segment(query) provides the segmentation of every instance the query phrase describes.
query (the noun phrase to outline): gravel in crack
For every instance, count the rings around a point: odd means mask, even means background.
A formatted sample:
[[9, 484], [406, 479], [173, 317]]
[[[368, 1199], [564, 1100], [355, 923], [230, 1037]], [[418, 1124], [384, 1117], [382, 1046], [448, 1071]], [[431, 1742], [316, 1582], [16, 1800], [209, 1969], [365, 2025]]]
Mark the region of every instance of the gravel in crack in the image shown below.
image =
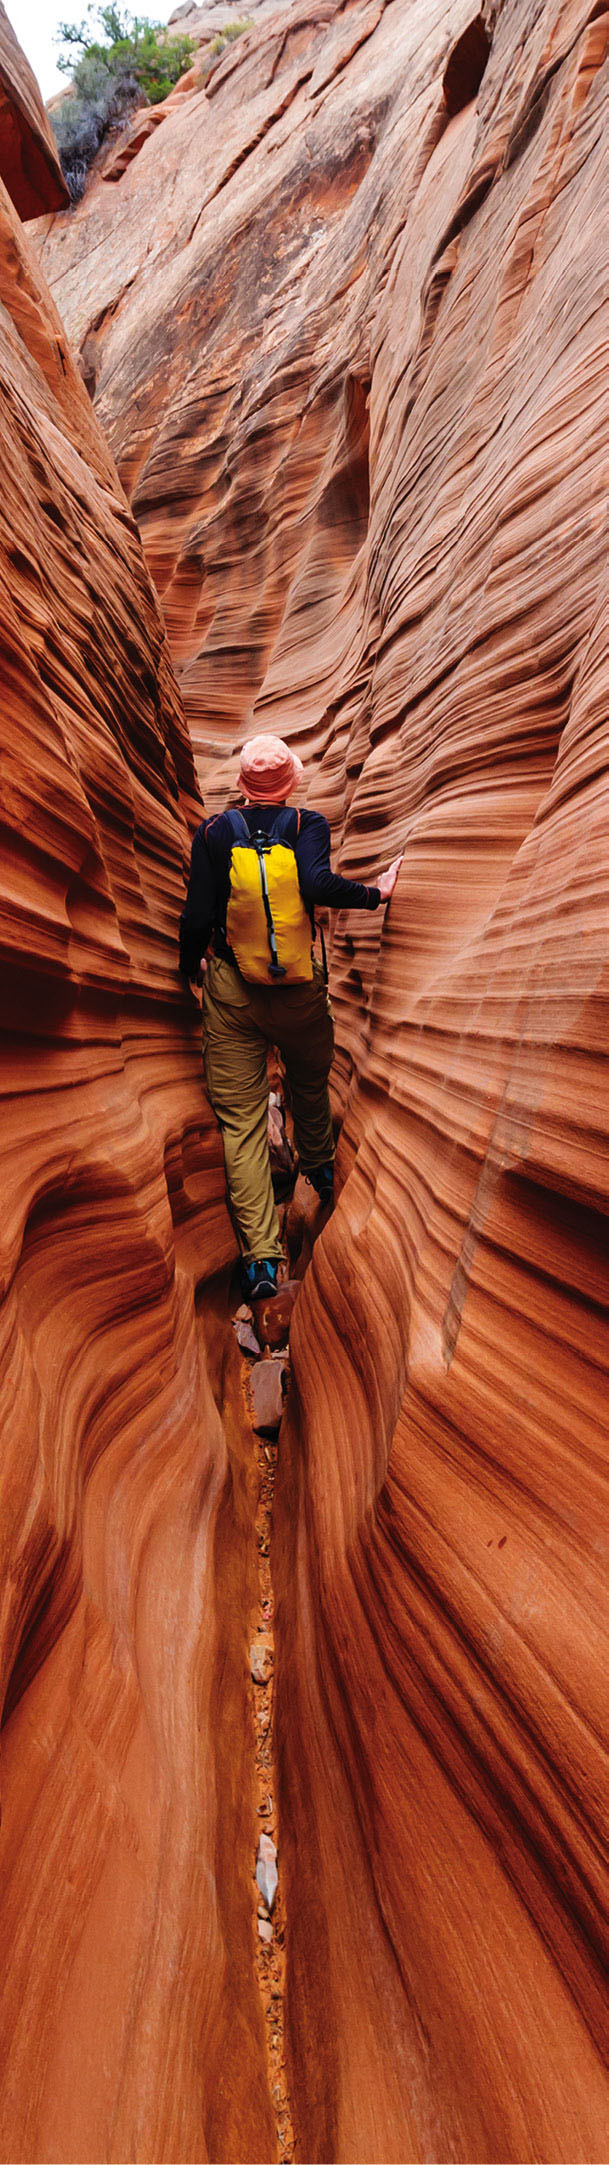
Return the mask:
[[[293, 2165], [295, 2149], [284, 2056], [285, 1933], [281, 1854], [277, 1855], [278, 1883], [270, 1915], [257, 1885], [256, 1868], [261, 1833], [279, 1847], [272, 1748], [274, 1675], [274, 1602], [269, 1555], [277, 1444], [254, 1433], [253, 1440], [259, 1473], [259, 1494], [255, 1523], [259, 1589], [258, 1612], [254, 1618], [247, 1643], [254, 1718], [257, 1813], [253, 1834], [252, 1882], [253, 1888], [253, 1927], [256, 1969], [264, 2017], [270, 2093], [274, 2110], [280, 2165]], [[245, 1401], [252, 1421], [247, 1384], [247, 1359], [243, 1360]]]

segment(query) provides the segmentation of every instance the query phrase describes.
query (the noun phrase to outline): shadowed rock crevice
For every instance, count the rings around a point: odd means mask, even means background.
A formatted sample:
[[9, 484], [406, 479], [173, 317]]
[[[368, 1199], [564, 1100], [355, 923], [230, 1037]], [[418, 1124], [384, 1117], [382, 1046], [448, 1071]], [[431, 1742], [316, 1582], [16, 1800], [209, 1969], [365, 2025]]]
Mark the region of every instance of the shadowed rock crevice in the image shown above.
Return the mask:
[[444, 100], [448, 114], [452, 118], [477, 96], [489, 58], [491, 46], [491, 36], [483, 15], [480, 11], [467, 26], [452, 49], [444, 71], [442, 87]]
[[61, 169], [53, 132], [39, 93], [38, 84], [21, 48], [3, 5], [0, 9], [0, 174], [20, 217], [26, 220], [38, 217], [43, 209], [56, 210], [68, 203], [68, 193]]

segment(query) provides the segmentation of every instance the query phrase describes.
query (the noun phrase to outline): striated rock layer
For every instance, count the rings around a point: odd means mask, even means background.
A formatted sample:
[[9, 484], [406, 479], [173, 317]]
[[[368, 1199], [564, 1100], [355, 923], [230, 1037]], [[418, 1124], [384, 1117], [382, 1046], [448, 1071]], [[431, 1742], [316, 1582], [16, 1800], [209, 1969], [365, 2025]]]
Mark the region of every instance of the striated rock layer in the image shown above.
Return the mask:
[[[194, 1284], [233, 1255], [216, 1135], [202, 1109], [198, 1033], [176, 973], [175, 934], [196, 800], [193, 766], [162, 625], [136, 529], [35, 257], [0, 182], [2, 503], [0, 509], [3, 671], [2, 864], [0, 874], [3, 1058], [1, 1130], [2, 1704], [0, 1927], [2, 1949], [0, 2154], [7, 2160], [201, 2159], [239, 2154], [267, 2159], [273, 2137], [259, 2000], [252, 1975], [251, 1818], [255, 1805], [240, 1632], [251, 1580], [230, 1388], [221, 1426], [215, 1367], [208, 1365], [194, 1310]], [[228, 1514], [230, 1464], [239, 1506]], [[232, 1573], [235, 1615], [226, 1612]], [[239, 2021], [232, 2010], [240, 1974]]]
[[294, 1389], [279, 1452], [274, 1557], [278, 1607], [277, 1739], [288, 1934], [288, 2027], [298, 2156], [312, 2160], [595, 2160], [605, 2149], [603, 1910], [605, 1723], [603, 1658], [605, 741], [603, 672], [605, 16], [585, 0], [505, 0], [505, 5], [297, 2], [254, 23], [206, 79], [174, 97], [118, 179], [98, 180], [76, 212], [40, 225], [41, 256], [131, 499], [159, 593], [206, 796], [219, 801], [244, 726], [281, 728], [307, 758], [311, 800], [329, 813], [343, 868], [369, 877], [403, 845], [406, 860], [388, 916], [336, 923], [331, 967], [338, 1027], [339, 1205], [317, 1246], [293, 1326]]

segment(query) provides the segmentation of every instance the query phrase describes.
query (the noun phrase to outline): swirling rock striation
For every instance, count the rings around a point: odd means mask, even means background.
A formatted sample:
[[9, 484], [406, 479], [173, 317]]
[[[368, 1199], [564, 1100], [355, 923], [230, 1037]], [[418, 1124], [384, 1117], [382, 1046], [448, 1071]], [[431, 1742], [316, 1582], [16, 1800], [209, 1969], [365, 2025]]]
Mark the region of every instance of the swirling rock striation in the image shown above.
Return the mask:
[[206, 81], [173, 100], [118, 182], [98, 181], [75, 214], [40, 225], [41, 254], [130, 496], [159, 593], [206, 797], [221, 797], [243, 728], [269, 725], [296, 739], [346, 870], [370, 877], [402, 845], [406, 862], [388, 917], [338, 922], [331, 973], [338, 1027], [339, 1203], [317, 1246], [292, 1329], [293, 1396], [281, 1439], [276, 1497], [277, 1731], [288, 1935], [288, 2027], [298, 2156], [312, 2160], [590, 2160], [604, 2154], [604, 1298], [605, 1122], [604, 339], [605, 19], [588, 0], [416, 5], [297, 3], [252, 25]]
[[[2, 1704], [0, 1927], [2, 1940], [0, 2153], [6, 2160], [268, 2157], [273, 2130], [259, 2001], [252, 1975], [251, 1816], [256, 1808], [240, 1637], [249, 1594], [248, 1535], [226, 1511], [229, 1449], [237, 1494], [248, 1478], [236, 1463], [230, 1399], [221, 1425], [213, 1341], [208, 1361], [194, 1309], [194, 1286], [234, 1255], [217, 1140], [202, 1101], [198, 1034], [176, 972], [176, 926], [198, 793], [165, 634], [133, 519], [35, 257], [0, 182], [2, 499], [0, 509], [3, 671], [2, 864], [0, 874], [3, 1064], [1, 1132]], [[232, 1572], [235, 1615], [222, 1613]], [[219, 1638], [222, 1645], [222, 1717], [219, 1711]]]

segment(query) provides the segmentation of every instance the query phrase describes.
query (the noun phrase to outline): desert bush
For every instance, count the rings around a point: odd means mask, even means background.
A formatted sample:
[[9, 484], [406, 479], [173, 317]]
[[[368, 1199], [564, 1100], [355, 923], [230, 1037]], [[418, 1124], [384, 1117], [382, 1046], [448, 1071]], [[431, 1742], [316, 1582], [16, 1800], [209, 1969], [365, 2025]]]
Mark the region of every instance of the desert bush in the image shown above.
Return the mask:
[[200, 79], [203, 85], [214, 68], [216, 62], [230, 44], [252, 26], [252, 18], [244, 18], [231, 21], [221, 30], [217, 32], [206, 47], [203, 59], [200, 64]]
[[[124, 13], [111, 4], [97, 9], [90, 3], [86, 19], [78, 25], [61, 23], [57, 32], [63, 48], [57, 65], [72, 77], [72, 91], [50, 115], [68, 188], [74, 200], [83, 194], [88, 169], [108, 130], [138, 104], [161, 102], [190, 65], [195, 43], [186, 35], [170, 36], [162, 25]], [[97, 23], [99, 36], [91, 34]]]
[[251, 18], [231, 21], [222, 29], [217, 32], [211, 42], [209, 50], [215, 56], [224, 51], [226, 44], [231, 42], [243, 34], [251, 26]]

